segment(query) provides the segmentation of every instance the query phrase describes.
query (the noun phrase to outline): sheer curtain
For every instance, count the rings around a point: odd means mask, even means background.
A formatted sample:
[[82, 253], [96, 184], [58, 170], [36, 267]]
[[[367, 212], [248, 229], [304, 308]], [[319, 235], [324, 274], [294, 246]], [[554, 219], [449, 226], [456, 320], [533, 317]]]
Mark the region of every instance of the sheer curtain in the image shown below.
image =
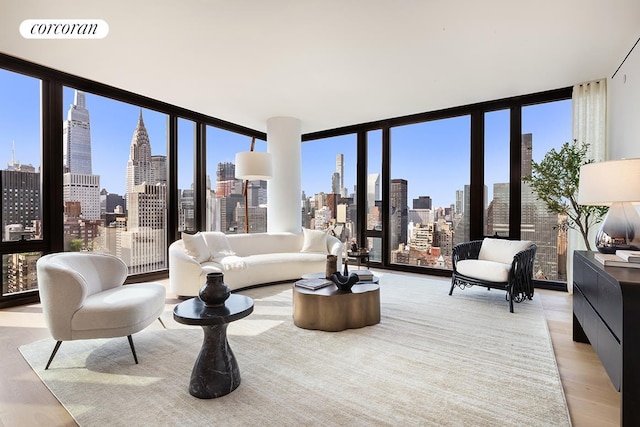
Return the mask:
[[[573, 124], [572, 136], [577, 143], [588, 144], [587, 157], [597, 162], [604, 161], [606, 156], [606, 107], [607, 103], [606, 80], [603, 79], [573, 86], [572, 98]], [[573, 251], [586, 249], [582, 238], [579, 232], [574, 230], [569, 230], [568, 236], [567, 259], [567, 285], [570, 293], [572, 292], [573, 274]], [[590, 241], [594, 241], [595, 229], [589, 235]]]

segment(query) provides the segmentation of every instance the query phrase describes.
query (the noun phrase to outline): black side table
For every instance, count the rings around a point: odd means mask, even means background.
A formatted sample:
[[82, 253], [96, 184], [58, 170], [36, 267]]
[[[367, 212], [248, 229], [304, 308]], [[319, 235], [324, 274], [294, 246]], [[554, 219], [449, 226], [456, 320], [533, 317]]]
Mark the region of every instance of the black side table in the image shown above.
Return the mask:
[[206, 307], [199, 296], [175, 305], [173, 315], [175, 320], [180, 323], [201, 326], [204, 331], [204, 340], [199, 354], [192, 371], [189, 388], [190, 394], [198, 398], [207, 399], [219, 397], [230, 393], [238, 387], [241, 381], [239, 367], [227, 340], [226, 330], [229, 323], [244, 318], [253, 312], [253, 300], [247, 296], [232, 294], [226, 301], [224, 306], [212, 308]]
[[348, 251], [347, 256], [343, 262], [348, 263], [349, 259], [351, 258], [356, 260], [357, 262], [358, 270], [360, 267], [362, 262], [366, 263], [368, 269], [369, 267], [370, 269], [370, 261], [369, 252], [362, 253], [360, 252], [355, 252]]

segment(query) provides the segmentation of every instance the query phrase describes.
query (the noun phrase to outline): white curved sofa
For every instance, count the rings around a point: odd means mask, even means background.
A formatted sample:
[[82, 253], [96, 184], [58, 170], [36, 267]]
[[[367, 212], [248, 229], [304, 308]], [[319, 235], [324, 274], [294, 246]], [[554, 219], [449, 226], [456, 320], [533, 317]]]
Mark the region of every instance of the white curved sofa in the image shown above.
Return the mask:
[[206, 280], [206, 274], [210, 272], [222, 272], [224, 276], [224, 283], [232, 290], [260, 284], [299, 279], [304, 273], [324, 272], [326, 267], [326, 258], [328, 254], [337, 255], [340, 267], [342, 255], [342, 244], [339, 239], [318, 230], [304, 230], [300, 233], [263, 233], [226, 235], [220, 232], [199, 232], [194, 235], [183, 234], [182, 239], [173, 242], [169, 247], [169, 274], [171, 291], [180, 297], [196, 296]]

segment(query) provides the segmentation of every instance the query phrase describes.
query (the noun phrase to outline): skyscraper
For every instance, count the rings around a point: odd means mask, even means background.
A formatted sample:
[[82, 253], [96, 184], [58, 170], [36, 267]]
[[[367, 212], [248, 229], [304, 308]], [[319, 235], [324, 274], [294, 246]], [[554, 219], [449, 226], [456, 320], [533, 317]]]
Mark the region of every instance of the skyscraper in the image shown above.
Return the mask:
[[[127, 167], [126, 186], [127, 199], [130, 193], [134, 193], [134, 188], [139, 185], [145, 183], [153, 184], [153, 174], [151, 148], [149, 136], [143, 121], [142, 110], [140, 110], [138, 122], [133, 134], [130, 147], [130, 153]], [[129, 209], [129, 201], [127, 200], [127, 206]]]
[[340, 153], [336, 155], [336, 171], [339, 175], [339, 191], [334, 191], [334, 193], [340, 194], [342, 190], [344, 187], [344, 154]]
[[100, 176], [92, 174], [91, 142], [90, 129], [90, 119], [89, 112], [86, 106], [85, 93], [76, 90], [74, 96], [74, 104], [70, 105], [66, 119], [63, 124], [63, 161], [64, 165], [63, 188], [63, 201], [68, 202], [80, 202], [82, 218], [88, 220], [100, 220]]
[[76, 90], [74, 96], [74, 104], [70, 105], [67, 115], [67, 119], [63, 124], [63, 161], [66, 171], [79, 174], [92, 175], [92, 169], [91, 147], [90, 124], [90, 119], [89, 112], [86, 107], [85, 94], [86, 93]]
[[140, 110], [138, 122], [132, 136], [126, 178], [127, 230], [121, 232], [120, 245], [116, 254], [122, 258], [128, 266], [130, 273], [138, 273], [151, 271], [166, 267], [166, 211], [167, 207], [166, 172], [166, 156], [152, 156], [150, 139]]
[[408, 218], [408, 207], [407, 203], [408, 181], [404, 179], [392, 179], [391, 182], [390, 206], [391, 212], [391, 246], [392, 250], [397, 249], [400, 243], [407, 244]]

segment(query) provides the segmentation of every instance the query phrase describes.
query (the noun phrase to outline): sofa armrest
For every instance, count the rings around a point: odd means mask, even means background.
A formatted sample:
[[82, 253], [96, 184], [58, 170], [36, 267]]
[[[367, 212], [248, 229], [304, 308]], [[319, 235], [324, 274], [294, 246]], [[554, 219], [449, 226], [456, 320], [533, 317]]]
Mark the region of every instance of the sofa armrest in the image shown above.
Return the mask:
[[185, 253], [183, 243], [180, 239], [169, 246], [169, 272], [170, 288], [173, 293], [179, 296], [193, 296], [192, 288], [197, 284], [204, 285], [205, 277], [201, 264]]
[[331, 235], [327, 235], [327, 250], [328, 254], [335, 255], [337, 256], [337, 265], [341, 267], [342, 263], [343, 243], [336, 237]]

